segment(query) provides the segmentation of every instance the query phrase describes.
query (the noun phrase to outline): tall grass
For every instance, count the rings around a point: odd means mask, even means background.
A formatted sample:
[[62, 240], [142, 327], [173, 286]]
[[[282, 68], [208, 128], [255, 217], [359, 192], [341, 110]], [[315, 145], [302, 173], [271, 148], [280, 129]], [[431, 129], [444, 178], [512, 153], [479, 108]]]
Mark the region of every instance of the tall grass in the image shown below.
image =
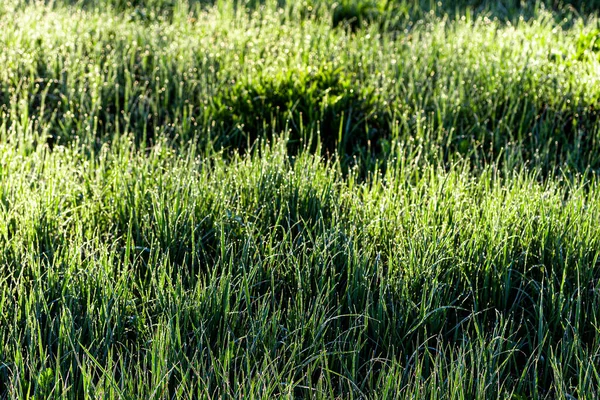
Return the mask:
[[132, 132], [137, 142], [151, 143], [155, 135], [199, 141], [216, 149], [245, 149], [258, 137], [271, 137], [273, 133], [291, 129], [291, 149], [319, 138], [325, 151], [342, 153], [365, 160], [386, 158], [393, 140], [423, 140], [428, 156], [450, 162], [467, 157], [479, 166], [492, 162], [508, 163], [510, 167], [531, 162], [548, 171], [564, 166], [580, 170], [598, 167], [598, 46], [598, 22], [595, 16], [556, 21], [546, 10], [531, 20], [512, 23], [481, 16], [474, 18], [429, 17], [407, 23], [403, 29], [382, 33], [378, 24], [355, 32], [331, 25], [329, 14], [306, 19], [295, 9], [291, 16], [276, 5], [251, 13], [223, 6], [191, 15], [183, 5], [174, 20], [159, 19], [145, 23], [128, 14], [57, 7], [19, 7], [5, 19], [0, 40], [7, 50], [2, 54], [3, 69], [0, 84], [3, 121], [9, 127], [26, 123], [32, 117], [50, 145], [80, 140], [102, 143], [124, 132]]
[[598, 398], [600, 223], [598, 84], [600, 66], [597, 16], [554, 4], [507, 8], [510, 17], [499, 18], [487, 6], [448, 11], [423, 5], [402, 14], [381, 4], [363, 5], [363, 19], [341, 18], [328, 3], [242, 5], [224, 2], [198, 5], [183, 2], [121, 3], [13, 1], [0, 5], [0, 195], [0, 398], [16, 398], [456, 398]]

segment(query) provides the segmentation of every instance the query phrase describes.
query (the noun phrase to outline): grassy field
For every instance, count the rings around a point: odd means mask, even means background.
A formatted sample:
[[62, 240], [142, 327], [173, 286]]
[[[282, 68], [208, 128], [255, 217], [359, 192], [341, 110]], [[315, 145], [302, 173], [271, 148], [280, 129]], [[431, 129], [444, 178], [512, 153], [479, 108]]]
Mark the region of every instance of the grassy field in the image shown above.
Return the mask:
[[330, 1], [54, 0], [5, 0], [0, 5], [0, 399], [152, 399], [231, 398], [594, 399], [600, 397], [600, 124], [600, 1], [382, 1], [356, 0]]

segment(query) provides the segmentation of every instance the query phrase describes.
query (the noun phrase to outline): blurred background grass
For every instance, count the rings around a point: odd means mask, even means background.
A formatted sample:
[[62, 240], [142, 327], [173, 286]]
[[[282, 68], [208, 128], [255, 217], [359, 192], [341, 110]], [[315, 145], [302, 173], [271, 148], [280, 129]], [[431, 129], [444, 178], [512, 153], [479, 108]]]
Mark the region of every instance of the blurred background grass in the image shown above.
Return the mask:
[[598, 350], [600, 225], [598, 219], [600, 29], [595, 2], [316, 2], [260, 3], [156, 1], [14, 2], [0, 4], [0, 272], [0, 398], [202, 398], [225, 397], [408, 398], [596, 398], [599, 385]]

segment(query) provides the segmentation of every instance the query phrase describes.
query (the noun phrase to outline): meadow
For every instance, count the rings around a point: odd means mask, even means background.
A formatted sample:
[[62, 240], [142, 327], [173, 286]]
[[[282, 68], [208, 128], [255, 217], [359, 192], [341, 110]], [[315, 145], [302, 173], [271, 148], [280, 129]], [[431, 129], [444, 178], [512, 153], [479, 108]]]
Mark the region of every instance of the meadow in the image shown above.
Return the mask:
[[83, 0], [7, 0], [0, 3], [0, 399], [215, 399], [219, 398], [462, 399], [596, 399], [600, 392], [600, 1], [429, 1], [309, 0], [305, 1]]

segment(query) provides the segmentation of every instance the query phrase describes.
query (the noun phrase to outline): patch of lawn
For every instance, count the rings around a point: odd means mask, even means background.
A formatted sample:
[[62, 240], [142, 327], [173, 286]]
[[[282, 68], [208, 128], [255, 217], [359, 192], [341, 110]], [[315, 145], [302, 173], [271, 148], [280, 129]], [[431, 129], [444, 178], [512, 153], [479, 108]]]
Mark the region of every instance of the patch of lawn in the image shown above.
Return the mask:
[[395, 2], [232, 3], [164, 2], [5, 2], [0, 5], [0, 266], [0, 398], [441, 398], [597, 398], [600, 381], [596, 358], [600, 348], [599, 324], [600, 190], [596, 173], [600, 167], [598, 21], [591, 3], [530, 5], [505, 2], [447, 4]]

